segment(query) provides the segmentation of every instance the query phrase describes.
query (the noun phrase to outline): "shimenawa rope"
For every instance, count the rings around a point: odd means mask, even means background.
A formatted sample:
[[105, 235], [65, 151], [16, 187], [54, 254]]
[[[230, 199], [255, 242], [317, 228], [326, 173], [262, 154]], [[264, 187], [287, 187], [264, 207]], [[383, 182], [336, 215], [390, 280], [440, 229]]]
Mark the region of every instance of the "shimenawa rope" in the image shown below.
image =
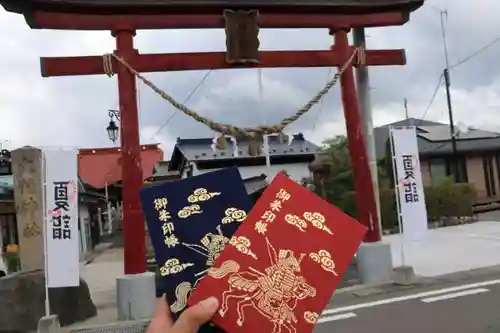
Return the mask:
[[[331, 80], [327, 82], [323, 88], [310, 100], [304, 105], [293, 115], [283, 119], [280, 123], [272, 125], [263, 125], [256, 127], [239, 127], [228, 124], [219, 123], [200, 115], [195, 111], [181, 103], [151, 82], [138, 72], [122, 58], [112, 53], [103, 54], [103, 67], [106, 74], [111, 77], [116, 73], [113, 70], [113, 58], [124, 66], [140, 80], [173, 106], [188, 116], [205, 125], [216, 132], [222, 134], [221, 138], [225, 141], [224, 135], [236, 137], [249, 137], [258, 142], [265, 134], [282, 133], [284, 128], [301, 117], [306, 113], [326, 95], [331, 88], [336, 85], [340, 77], [354, 60], [359, 64], [365, 64], [366, 60], [365, 49], [356, 47], [353, 51], [349, 58]], [[259, 155], [258, 151], [253, 152], [256, 154], [250, 153], [252, 155]]]

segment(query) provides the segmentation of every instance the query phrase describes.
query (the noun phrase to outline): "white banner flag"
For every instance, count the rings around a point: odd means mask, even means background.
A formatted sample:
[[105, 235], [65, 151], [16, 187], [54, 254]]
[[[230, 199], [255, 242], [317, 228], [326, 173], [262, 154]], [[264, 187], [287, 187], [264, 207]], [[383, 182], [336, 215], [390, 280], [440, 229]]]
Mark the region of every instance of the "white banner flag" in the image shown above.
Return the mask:
[[392, 148], [395, 170], [395, 184], [399, 201], [398, 213], [400, 214], [400, 218], [403, 234], [405, 239], [415, 241], [420, 240], [428, 229], [427, 213], [426, 209], [423, 184], [419, 158], [417, 135], [415, 127], [405, 127], [401, 128], [391, 128], [390, 131], [392, 142]]
[[79, 286], [79, 246], [78, 213], [78, 177], [77, 150], [49, 149], [43, 149], [45, 181], [45, 237], [46, 243], [45, 250], [46, 270], [47, 283], [49, 288]]

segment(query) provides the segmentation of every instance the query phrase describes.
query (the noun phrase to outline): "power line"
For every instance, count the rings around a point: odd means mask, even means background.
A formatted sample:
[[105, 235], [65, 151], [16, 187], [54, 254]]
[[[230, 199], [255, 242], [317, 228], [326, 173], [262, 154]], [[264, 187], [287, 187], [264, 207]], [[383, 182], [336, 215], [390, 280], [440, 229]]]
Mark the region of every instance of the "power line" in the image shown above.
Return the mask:
[[429, 102], [427, 107], [422, 116], [418, 125], [417, 125], [418, 127], [423, 120], [424, 120], [432, 105], [434, 101], [438, 91], [443, 79], [443, 74], [441, 74], [438, 80], [438, 82], [435, 88], [432, 96]]
[[[196, 92], [199, 89], [209, 76], [213, 70], [209, 69], [202, 78], [186, 98], [182, 104], [186, 104]], [[149, 141], [153, 140], [166, 126], [178, 112], [178, 110], [175, 110], [170, 116], [159, 128], [151, 138]]]
[[446, 42], [446, 36], [444, 24], [444, 20], [448, 18], [448, 10], [439, 8], [436, 6], [430, 5], [440, 13], [441, 17], [441, 24], [442, 36], [444, 44], [444, 48], [446, 65], [448, 71], [453, 68], [457, 67], [470, 60], [483, 52], [495, 44], [500, 40], [500, 36], [498, 36], [490, 42], [461, 60], [454, 64], [450, 66], [448, 63], [448, 52]]
[[450, 69], [454, 68], [465, 63], [483, 52], [495, 44], [499, 41], [500, 41], [500, 36], [497, 37], [489, 43], [477, 50], [468, 56], [459, 61], [453, 65], [450, 66]]

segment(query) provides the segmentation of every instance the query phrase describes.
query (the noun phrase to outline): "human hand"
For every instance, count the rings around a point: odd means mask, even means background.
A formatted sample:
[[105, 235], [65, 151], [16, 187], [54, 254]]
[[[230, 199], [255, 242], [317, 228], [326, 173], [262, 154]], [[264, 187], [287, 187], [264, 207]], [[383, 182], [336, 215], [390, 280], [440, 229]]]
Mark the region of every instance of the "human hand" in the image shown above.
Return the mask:
[[200, 326], [209, 321], [215, 314], [219, 306], [217, 298], [213, 297], [208, 298], [197, 304], [188, 308], [183, 312], [175, 323], [172, 320], [169, 307], [165, 295], [161, 296], [163, 297], [157, 299], [156, 310], [146, 333], [197, 333]]

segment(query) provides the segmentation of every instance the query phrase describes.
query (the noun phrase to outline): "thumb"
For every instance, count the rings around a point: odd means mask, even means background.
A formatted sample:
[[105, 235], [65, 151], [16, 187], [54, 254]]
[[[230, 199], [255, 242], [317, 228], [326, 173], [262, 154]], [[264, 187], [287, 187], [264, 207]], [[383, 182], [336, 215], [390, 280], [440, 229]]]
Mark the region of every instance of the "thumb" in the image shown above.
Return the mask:
[[215, 314], [219, 306], [218, 299], [214, 297], [210, 297], [193, 306], [190, 307], [184, 311], [174, 325], [173, 325], [171, 333], [197, 333], [200, 326], [209, 321]]

